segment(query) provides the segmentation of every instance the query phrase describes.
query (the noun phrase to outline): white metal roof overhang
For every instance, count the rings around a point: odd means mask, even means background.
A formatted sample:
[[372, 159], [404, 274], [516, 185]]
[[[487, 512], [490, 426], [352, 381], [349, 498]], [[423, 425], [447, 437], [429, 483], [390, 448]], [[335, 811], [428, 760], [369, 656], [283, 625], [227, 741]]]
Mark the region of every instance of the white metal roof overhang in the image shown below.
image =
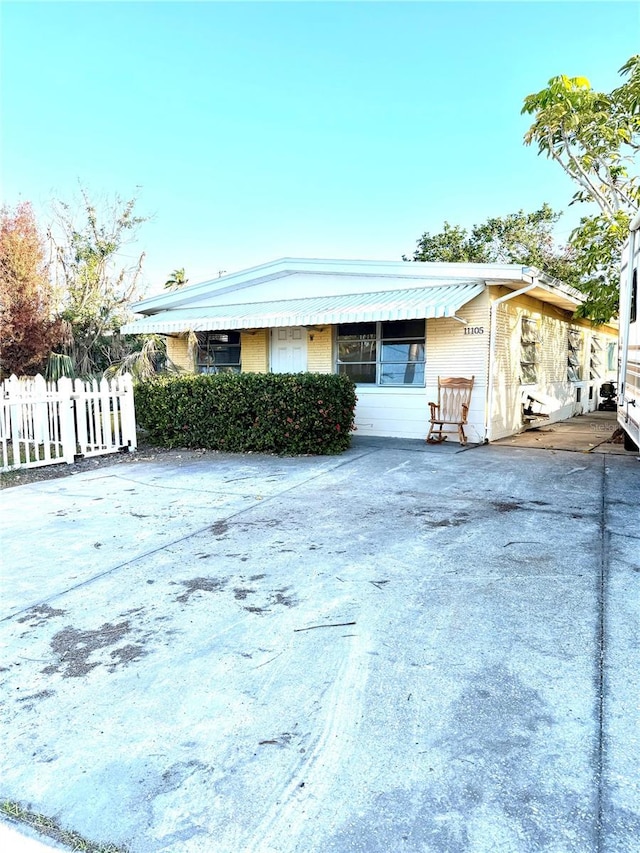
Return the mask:
[[462, 306], [481, 293], [485, 286], [484, 282], [473, 281], [419, 288], [334, 296], [324, 296], [185, 309], [170, 310], [146, 316], [123, 326], [120, 331], [125, 334], [161, 333], [166, 334], [187, 332], [300, 326], [324, 326], [342, 323], [452, 317]]

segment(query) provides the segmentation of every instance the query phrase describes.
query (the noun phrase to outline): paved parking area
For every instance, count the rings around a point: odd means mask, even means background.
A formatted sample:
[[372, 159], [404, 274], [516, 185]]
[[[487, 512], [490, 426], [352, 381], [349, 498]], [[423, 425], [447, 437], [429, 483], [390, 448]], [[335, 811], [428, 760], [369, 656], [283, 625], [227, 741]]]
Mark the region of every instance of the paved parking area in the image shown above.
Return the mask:
[[417, 442], [359, 440], [341, 457], [284, 459], [251, 455], [130, 464], [8, 490], [1, 494], [3, 574], [2, 619], [0, 798], [54, 819], [60, 828], [136, 853], [388, 853], [392, 851], [633, 851], [640, 836], [640, 661], [638, 625], [640, 465], [634, 456], [580, 454], [498, 446], [463, 449]]

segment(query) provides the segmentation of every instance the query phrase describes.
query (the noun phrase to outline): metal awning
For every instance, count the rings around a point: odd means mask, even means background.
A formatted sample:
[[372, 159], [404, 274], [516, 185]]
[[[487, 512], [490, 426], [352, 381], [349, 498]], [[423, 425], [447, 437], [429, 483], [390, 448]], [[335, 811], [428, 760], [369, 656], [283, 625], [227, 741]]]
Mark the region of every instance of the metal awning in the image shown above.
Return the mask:
[[121, 327], [123, 334], [170, 333], [297, 326], [323, 326], [344, 323], [451, 317], [465, 304], [481, 293], [485, 286], [484, 282], [475, 281], [419, 288], [344, 295], [281, 300], [164, 311], [146, 316]]

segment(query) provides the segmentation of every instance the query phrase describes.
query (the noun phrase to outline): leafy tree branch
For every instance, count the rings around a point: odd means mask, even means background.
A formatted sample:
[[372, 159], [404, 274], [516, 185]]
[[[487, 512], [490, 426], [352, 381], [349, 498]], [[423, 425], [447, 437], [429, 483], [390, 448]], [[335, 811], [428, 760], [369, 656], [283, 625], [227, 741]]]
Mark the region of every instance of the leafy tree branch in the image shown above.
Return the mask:
[[632, 57], [618, 70], [625, 81], [610, 93], [594, 91], [587, 78], [562, 75], [551, 78], [546, 88], [525, 98], [522, 113], [533, 116], [533, 122], [524, 137], [525, 145], [536, 144], [539, 153], [555, 161], [578, 187], [570, 203], [596, 204], [600, 213], [584, 215], [569, 239], [580, 281], [579, 287], [588, 297], [578, 313], [603, 323], [617, 314], [620, 256], [630, 220], [640, 205], [640, 179], [636, 154], [640, 148], [640, 54]]

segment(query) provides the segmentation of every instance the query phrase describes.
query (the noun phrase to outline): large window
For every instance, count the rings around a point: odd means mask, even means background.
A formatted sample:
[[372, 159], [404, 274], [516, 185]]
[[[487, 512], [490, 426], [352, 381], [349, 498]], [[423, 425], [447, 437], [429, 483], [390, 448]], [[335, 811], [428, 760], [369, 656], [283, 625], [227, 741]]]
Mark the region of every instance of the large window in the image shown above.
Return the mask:
[[218, 332], [210, 332], [198, 333], [197, 372], [211, 374], [225, 372], [240, 373], [241, 358], [240, 331], [220, 331]]
[[389, 386], [424, 386], [425, 346], [425, 320], [420, 320], [340, 324], [337, 333], [337, 369], [339, 373], [347, 375], [357, 384], [375, 384]]

